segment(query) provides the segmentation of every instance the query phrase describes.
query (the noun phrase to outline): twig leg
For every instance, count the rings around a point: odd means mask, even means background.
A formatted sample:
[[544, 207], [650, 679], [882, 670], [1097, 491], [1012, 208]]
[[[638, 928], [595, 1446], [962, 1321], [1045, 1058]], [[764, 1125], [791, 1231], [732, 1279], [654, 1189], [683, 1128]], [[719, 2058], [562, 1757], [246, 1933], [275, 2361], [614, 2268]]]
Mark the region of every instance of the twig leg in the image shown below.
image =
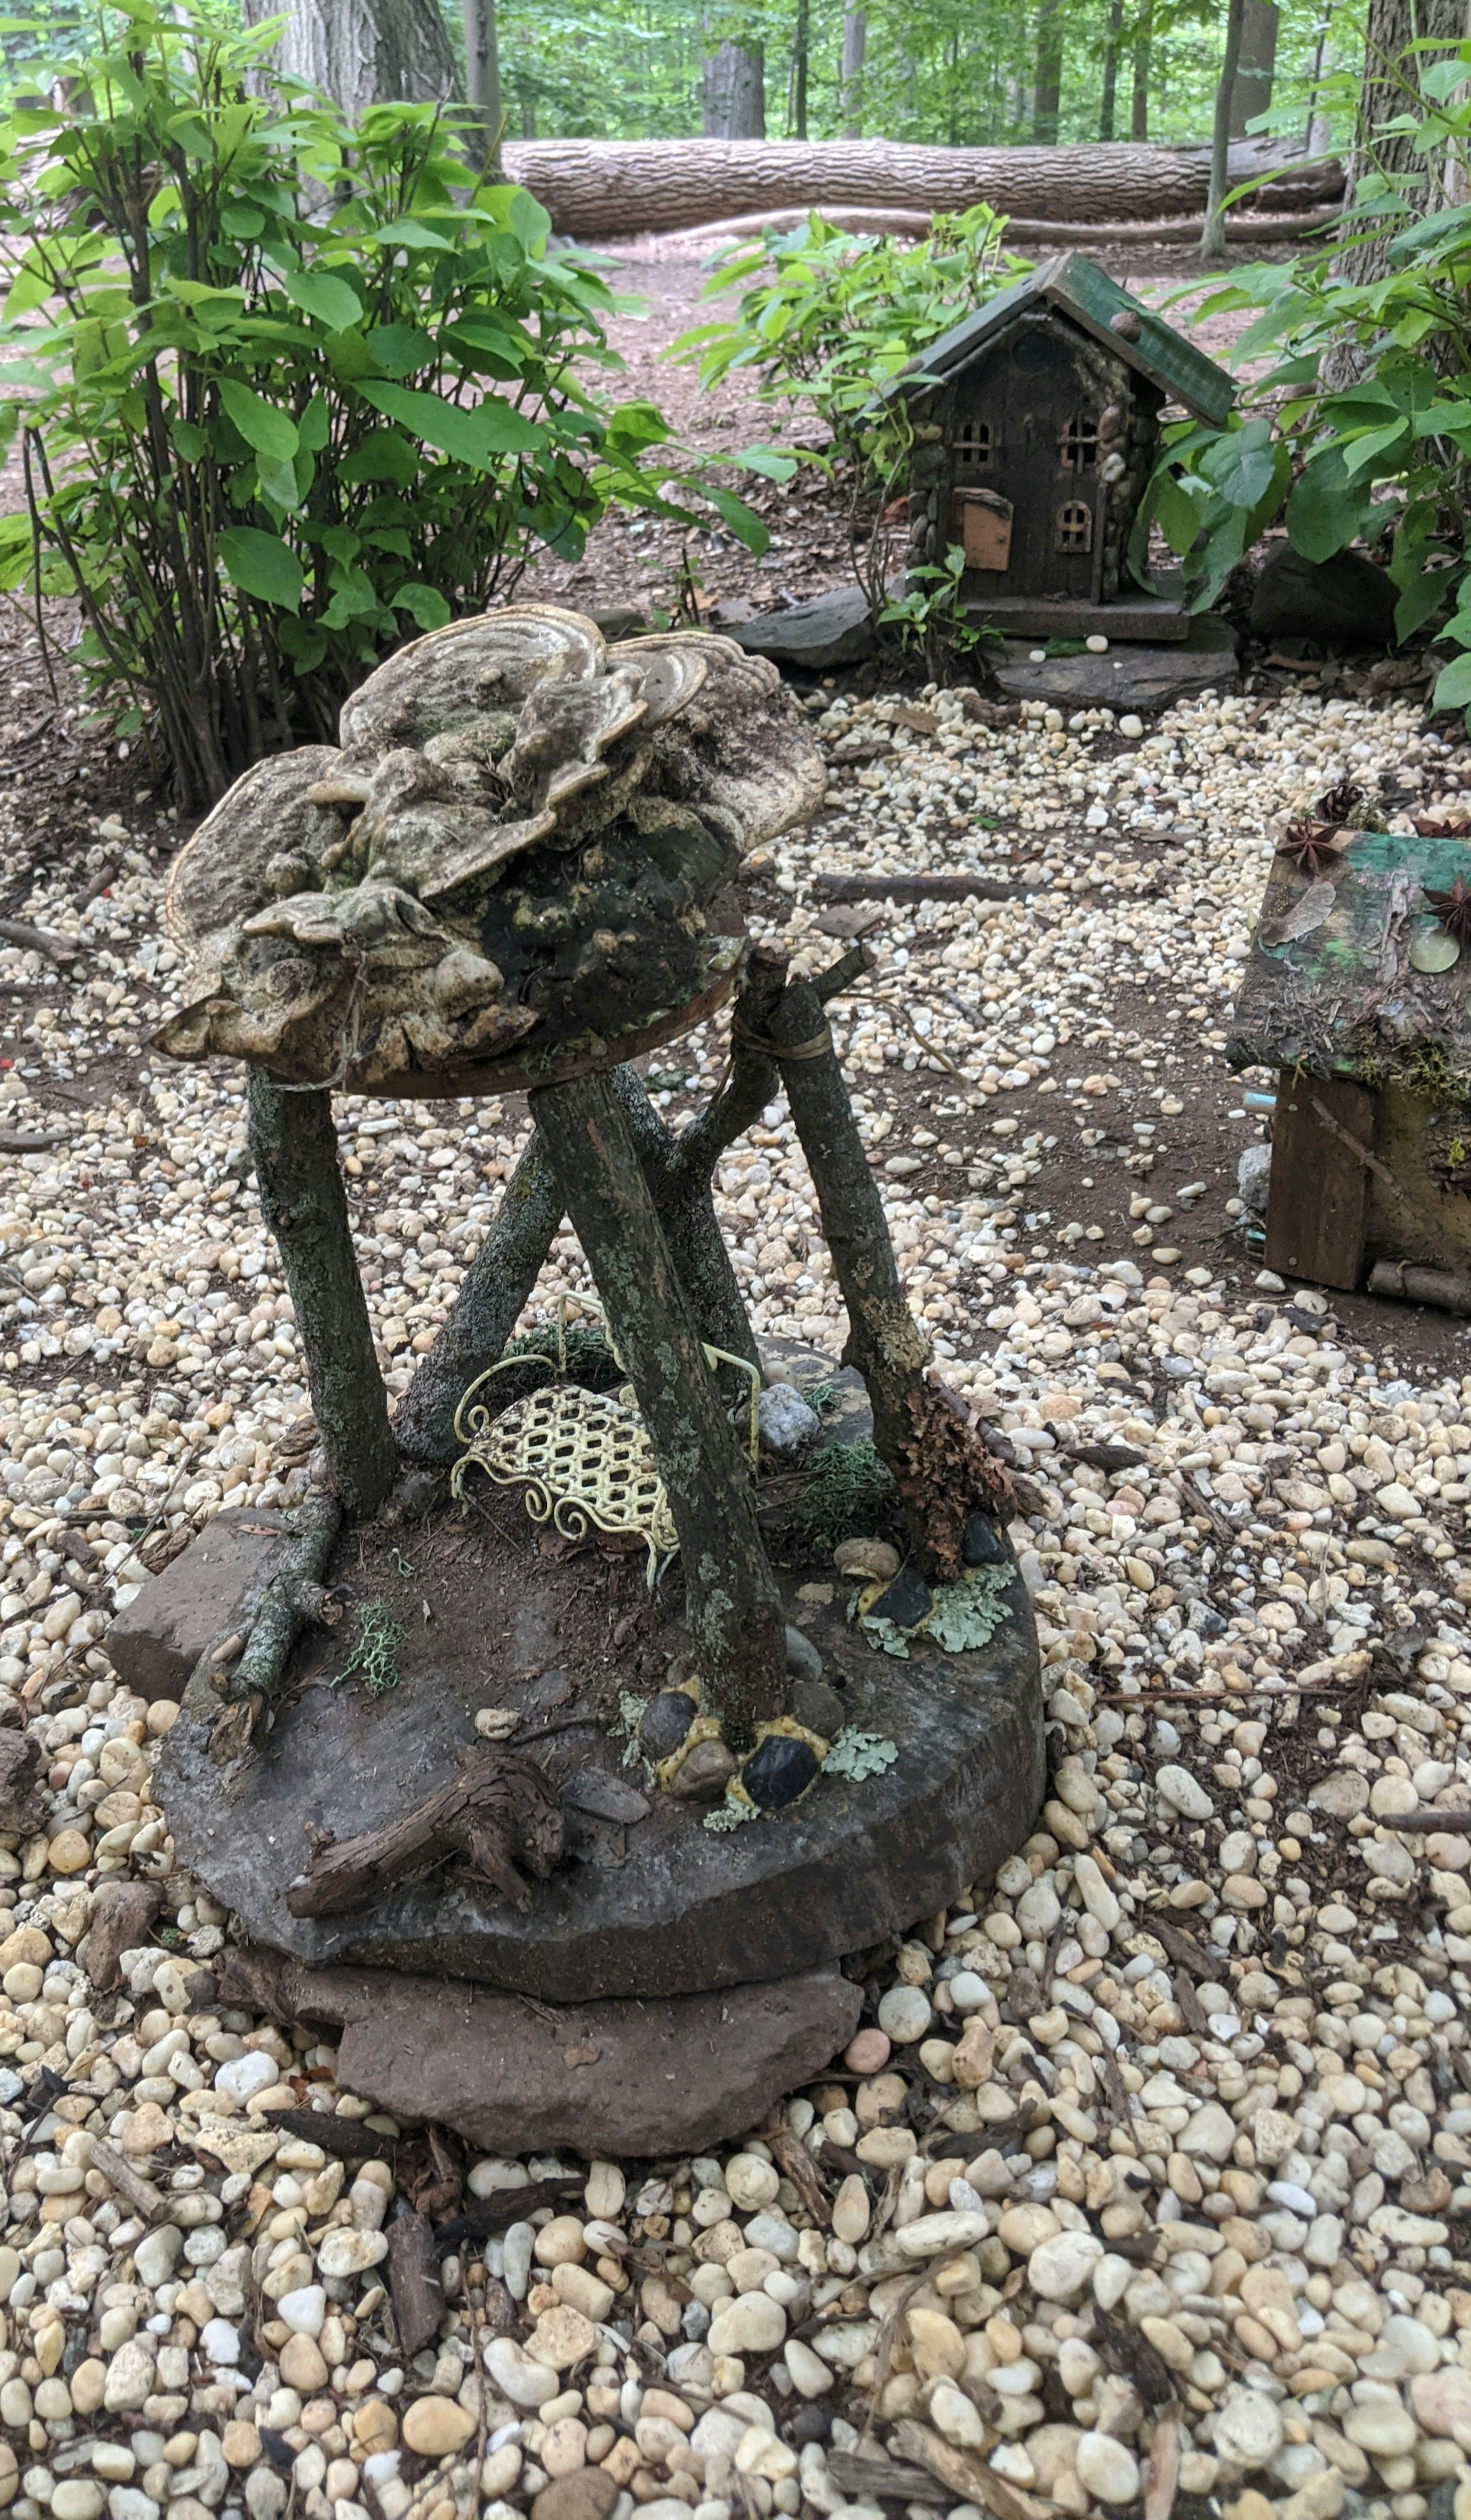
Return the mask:
[[741, 1747], [755, 1722], [780, 1712], [784, 1665], [781, 1605], [758, 1530], [750, 1477], [705, 1361], [696, 1323], [657, 1215], [617, 1093], [605, 1074], [535, 1090], [531, 1103], [620, 1351], [627, 1361], [680, 1536], [690, 1623], [701, 1651], [701, 1671], [712, 1709], [724, 1719], [733, 1747]]
[[313, 1407], [334, 1492], [350, 1516], [374, 1512], [391, 1488], [398, 1462], [352, 1238], [328, 1092], [288, 1092], [257, 1068], [247, 1069], [248, 1135], [263, 1214], [280, 1249], [305, 1355]]

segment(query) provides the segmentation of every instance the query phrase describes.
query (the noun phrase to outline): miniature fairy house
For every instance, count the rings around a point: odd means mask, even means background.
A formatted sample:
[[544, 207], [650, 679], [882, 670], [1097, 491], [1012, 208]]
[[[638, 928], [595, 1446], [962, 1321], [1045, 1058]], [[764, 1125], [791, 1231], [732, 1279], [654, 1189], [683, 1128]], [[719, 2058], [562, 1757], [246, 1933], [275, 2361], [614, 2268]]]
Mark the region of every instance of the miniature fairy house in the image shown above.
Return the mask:
[[1237, 1068], [1266, 1064], [1277, 1072], [1265, 1254], [1269, 1267], [1333, 1287], [1352, 1290], [1379, 1264], [1471, 1275], [1471, 838], [1460, 817], [1420, 821], [1412, 833], [1359, 831], [1332, 820], [1290, 820], [1278, 835], [1227, 1056]]
[[958, 543], [966, 555], [961, 593], [974, 616], [1021, 636], [1086, 636], [1097, 631], [1124, 640], [1185, 639], [1189, 617], [1180, 597], [1131, 587], [1126, 556], [1139, 503], [1155, 464], [1162, 412], [1173, 403], [1200, 420], [1220, 425], [1232, 407], [1235, 385], [1220, 368], [1086, 256], [1072, 252], [1043, 265], [947, 333], [890, 391], [910, 401], [914, 440], [911, 466], [909, 565], [934, 560]]

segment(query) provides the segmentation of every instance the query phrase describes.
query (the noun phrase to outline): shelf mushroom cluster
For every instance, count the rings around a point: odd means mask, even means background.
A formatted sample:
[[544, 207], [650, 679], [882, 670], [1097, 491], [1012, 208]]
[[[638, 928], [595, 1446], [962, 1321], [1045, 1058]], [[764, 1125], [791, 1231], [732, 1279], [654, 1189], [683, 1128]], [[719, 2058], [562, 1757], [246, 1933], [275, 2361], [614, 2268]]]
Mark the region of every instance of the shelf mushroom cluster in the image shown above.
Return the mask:
[[686, 1031], [726, 995], [742, 947], [738, 917], [718, 901], [744, 852], [811, 815], [825, 790], [822, 758], [774, 667], [716, 635], [673, 631], [608, 647], [591, 619], [551, 606], [522, 605], [449, 626], [409, 644], [369, 678], [340, 713], [341, 749], [314, 745], [265, 759], [240, 779], [180, 854], [167, 890], [166, 924], [190, 964], [184, 1006], [159, 1030], [156, 1046], [176, 1058], [245, 1057], [284, 1084], [416, 1097], [490, 1092], [572, 1075]]

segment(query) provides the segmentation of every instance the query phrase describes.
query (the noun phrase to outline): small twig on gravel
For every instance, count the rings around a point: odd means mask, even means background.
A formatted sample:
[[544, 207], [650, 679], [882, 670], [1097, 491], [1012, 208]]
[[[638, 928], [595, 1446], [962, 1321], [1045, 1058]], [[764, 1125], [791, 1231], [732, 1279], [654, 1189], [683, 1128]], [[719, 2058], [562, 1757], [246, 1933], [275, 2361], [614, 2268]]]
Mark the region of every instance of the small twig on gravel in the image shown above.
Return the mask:
[[0, 917], [0, 938], [29, 950], [35, 950], [59, 965], [77, 959], [83, 950], [78, 942], [20, 921]]
[[1422, 1808], [1406, 1814], [1378, 1815], [1381, 1825], [1391, 1830], [1419, 1831], [1458, 1834], [1471, 1833], [1471, 1810], [1441, 1810]]
[[0, 1130], [0, 1151], [11, 1153], [37, 1151], [67, 1142], [72, 1133], [67, 1130], [56, 1131], [43, 1134]]
[[134, 2210], [152, 2222], [167, 2210], [168, 2201], [157, 2187], [134, 2169], [118, 2148], [101, 2138], [93, 2145], [92, 2164]]

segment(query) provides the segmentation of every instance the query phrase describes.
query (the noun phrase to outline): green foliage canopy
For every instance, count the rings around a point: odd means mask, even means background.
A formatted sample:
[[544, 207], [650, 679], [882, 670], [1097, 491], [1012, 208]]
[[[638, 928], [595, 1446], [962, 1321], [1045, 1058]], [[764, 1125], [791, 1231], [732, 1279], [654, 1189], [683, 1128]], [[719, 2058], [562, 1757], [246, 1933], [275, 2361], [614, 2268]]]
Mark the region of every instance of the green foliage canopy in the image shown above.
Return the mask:
[[272, 45], [272, 29], [244, 32], [229, 0], [127, 0], [96, 7], [47, 68], [48, 96], [14, 102], [0, 122], [0, 270], [5, 278], [6, 427], [23, 428], [30, 514], [0, 520], [0, 583], [78, 596], [86, 628], [81, 655], [99, 694], [166, 752], [185, 799], [206, 801], [272, 744], [334, 736], [340, 699], [408, 632], [430, 629], [512, 589], [537, 546], [570, 557], [613, 501], [694, 518], [660, 484], [679, 471], [755, 549], [765, 531], [739, 499], [678, 461], [660, 414], [647, 403], [610, 404], [588, 386], [588, 366], [614, 366], [602, 326], [614, 301], [588, 258], [550, 248], [546, 212], [522, 190], [468, 179], [452, 121], [429, 107], [380, 106], [353, 129], [334, 108], [292, 90], [277, 103], [246, 84]]

